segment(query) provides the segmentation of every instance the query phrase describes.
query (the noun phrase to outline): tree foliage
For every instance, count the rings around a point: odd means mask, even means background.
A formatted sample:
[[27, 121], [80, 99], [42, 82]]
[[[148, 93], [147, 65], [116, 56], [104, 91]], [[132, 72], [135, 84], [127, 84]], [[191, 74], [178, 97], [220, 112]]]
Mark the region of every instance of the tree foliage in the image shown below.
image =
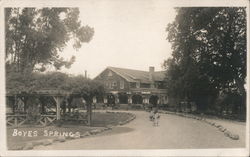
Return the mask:
[[94, 29], [88, 26], [82, 26], [79, 17], [79, 10], [75, 8], [5, 8], [5, 21], [6, 43], [6, 62], [7, 70], [11, 69], [17, 72], [25, 73], [24, 72], [30, 73], [34, 70], [45, 71], [47, 66], [52, 66], [59, 70], [62, 66], [69, 67], [74, 62], [75, 58], [74, 55], [68, 62], [63, 58], [59, 56], [58, 52], [62, 51], [69, 41], [71, 40], [74, 42], [73, 47], [78, 50], [83, 42], [89, 42], [92, 38], [94, 33]]
[[245, 8], [239, 7], [219, 7], [213, 8], [176, 8], [177, 14], [174, 22], [170, 23], [167, 27], [168, 36], [167, 38], [172, 44], [172, 58], [168, 60], [164, 64], [167, 70], [167, 77], [166, 75], [167, 86], [170, 96], [182, 100], [195, 101], [198, 105], [203, 110], [217, 98], [220, 92], [226, 89], [229, 91], [235, 91], [244, 99], [245, 95], [245, 91], [244, 87], [246, 75], [246, 12]]

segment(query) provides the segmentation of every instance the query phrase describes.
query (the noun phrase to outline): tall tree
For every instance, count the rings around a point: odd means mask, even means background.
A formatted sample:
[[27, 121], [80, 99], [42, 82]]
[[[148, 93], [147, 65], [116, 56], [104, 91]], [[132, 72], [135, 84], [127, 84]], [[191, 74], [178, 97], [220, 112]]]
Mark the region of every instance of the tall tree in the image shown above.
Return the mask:
[[6, 8], [5, 11], [6, 52], [6, 62], [7, 70], [12, 69], [16, 72], [26, 72], [30, 73], [34, 70], [38, 70], [42, 71], [46, 70], [47, 66], [51, 65], [57, 69], [59, 69], [63, 66], [68, 67], [74, 62], [75, 58], [73, 55], [69, 62], [60, 57], [58, 52], [62, 51], [69, 41], [71, 40], [74, 42], [73, 47], [78, 50], [81, 46], [81, 43], [90, 41], [94, 33], [94, 29], [88, 26], [82, 26], [79, 17], [79, 10], [76, 8], [44, 8], [40, 9], [36, 8]]
[[[246, 75], [246, 12], [245, 8], [239, 7], [218, 7], [216, 8], [177, 8], [177, 15], [174, 22], [168, 25], [167, 29], [168, 35], [168, 39], [172, 44], [173, 53], [172, 54], [172, 59], [165, 62], [168, 73], [167, 80], [169, 89], [178, 95], [179, 90], [182, 99], [186, 98], [198, 102], [201, 106], [205, 104], [204, 101], [208, 96], [212, 96], [215, 98], [218, 93], [224, 89], [235, 90], [235, 88], [244, 100], [245, 95], [245, 91], [244, 87]], [[208, 98], [206, 102], [208, 103]]]

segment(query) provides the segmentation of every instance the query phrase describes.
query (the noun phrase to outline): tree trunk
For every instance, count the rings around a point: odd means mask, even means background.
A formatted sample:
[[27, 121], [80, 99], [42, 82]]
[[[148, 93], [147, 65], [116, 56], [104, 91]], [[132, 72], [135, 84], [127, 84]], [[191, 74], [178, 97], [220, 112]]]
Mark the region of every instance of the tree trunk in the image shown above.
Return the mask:
[[237, 78], [236, 80], [235, 78], [236, 83], [241, 95], [243, 96], [245, 93], [244, 83], [241, 79]]
[[70, 97], [66, 99], [66, 100], [68, 104], [68, 113], [71, 113], [71, 105], [73, 98], [74, 97]]

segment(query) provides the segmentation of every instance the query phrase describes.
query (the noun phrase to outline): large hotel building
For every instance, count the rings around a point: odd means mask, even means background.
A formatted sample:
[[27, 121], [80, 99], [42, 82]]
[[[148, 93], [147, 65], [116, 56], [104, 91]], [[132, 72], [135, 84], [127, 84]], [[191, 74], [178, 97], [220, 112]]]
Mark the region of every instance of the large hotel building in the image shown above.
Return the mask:
[[160, 104], [167, 104], [168, 100], [166, 90], [164, 86], [165, 71], [155, 71], [153, 67], [149, 67], [149, 71], [145, 71], [129, 69], [113, 67], [108, 67], [98, 75], [95, 79], [103, 82], [105, 87], [106, 93], [103, 98], [97, 98], [96, 102], [103, 102], [107, 104], [140, 104], [147, 105], [152, 104], [150, 105], [156, 106]]

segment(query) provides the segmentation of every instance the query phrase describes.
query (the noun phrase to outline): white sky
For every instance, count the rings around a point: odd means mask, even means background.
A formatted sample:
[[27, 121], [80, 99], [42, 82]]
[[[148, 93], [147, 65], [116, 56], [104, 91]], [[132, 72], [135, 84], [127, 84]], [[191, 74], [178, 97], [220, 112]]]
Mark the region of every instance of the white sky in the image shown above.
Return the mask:
[[149, 66], [154, 66], [156, 71], [162, 70], [161, 66], [164, 60], [165, 59], [171, 56], [171, 46], [166, 39], [167, 35], [166, 28], [168, 23], [172, 22], [176, 14], [175, 10], [168, 3], [168, 1], [162, 1], [138, 0], [134, 1], [130, 0], [128, 1], [122, 0], [124, 1], [85, 1], [84, 6], [80, 6], [80, 18], [83, 24], [84, 25], [88, 25], [94, 28], [95, 32], [92, 40], [88, 43], [83, 43], [82, 48], [77, 51], [70, 46], [66, 47], [64, 51], [61, 54], [62, 57], [69, 58], [73, 55], [76, 55], [76, 60], [70, 69], [62, 69], [63, 72], [74, 74], [84, 74], [84, 70], [87, 70], [89, 77], [94, 78], [108, 66], [112, 66], [142, 70], [148, 70]]

